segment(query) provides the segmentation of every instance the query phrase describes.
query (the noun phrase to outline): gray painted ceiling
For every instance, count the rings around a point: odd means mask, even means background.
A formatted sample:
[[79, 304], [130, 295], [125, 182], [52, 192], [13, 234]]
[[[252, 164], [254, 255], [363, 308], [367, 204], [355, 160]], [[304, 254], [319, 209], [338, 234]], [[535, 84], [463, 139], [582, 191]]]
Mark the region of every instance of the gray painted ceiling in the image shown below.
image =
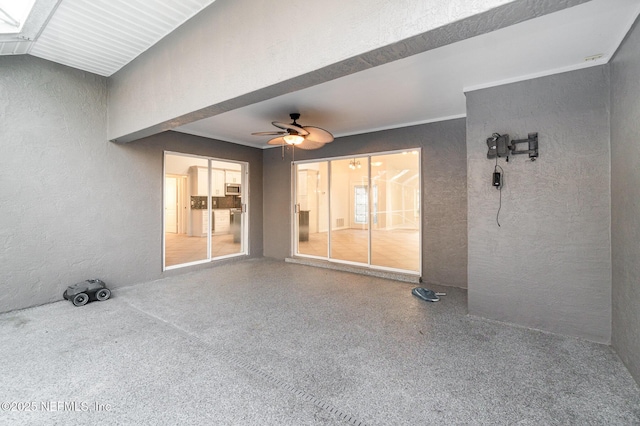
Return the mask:
[[[640, 13], [640, 2], [636, 0], [593, 0], [586, 3], [479, 36], [340, 78], [305, 89], [224, 113], [176, 128], [177, 131], [263, 148], [270, 137], [251, 136], [252, 132], [274, 130], [271, 121], [289, 122], [288, 113], [298, 112], [302, 114], [299, 124], [324, 127], [337, 137], [436, 121], [465, 116], [465, 92], [481, 88], [607, 63]], [[0, 54], [29, 54], [105, 76], [113, 74], [215, 0], [37, 0], [29, 35], [23, 38], [0, 36]]]

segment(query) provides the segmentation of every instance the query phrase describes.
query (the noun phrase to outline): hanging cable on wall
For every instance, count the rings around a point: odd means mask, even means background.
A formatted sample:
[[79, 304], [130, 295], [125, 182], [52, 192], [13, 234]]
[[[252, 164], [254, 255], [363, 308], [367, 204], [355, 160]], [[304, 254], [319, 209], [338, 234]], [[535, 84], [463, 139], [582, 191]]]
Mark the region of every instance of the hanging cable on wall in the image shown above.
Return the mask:
[[[538, 132], [528, 133], [527, 139], [522, 139], [510, 140], [508, 134], [493, 133], [490, 137], [485, 140], [488, 148], [487, 159], [495, 159], [494, 171], [492, 175], [492, 186], [499, 190], [499, 204], [496, 216], [496, 224], [500, 227], [499, 215], [501, 210], [502, 198], [501, 190], [504, 184], [504, 170], [498, 163], [498, 158], [505, 158], [505, 162], [509, 162], [509, 155], [528, 154], [529, 158], [533, 163], [539, 156], [538, 147]], [[517, 149], [517, 145], [526, 144], [528, 149]]]
[[498, 164], [498, 157], [496, 157], [496, 162], [494, 167], [494, 171], [492, 177], [492, 185], [499, 190], [499, 205], [498, 210], [496, 216], [496, 221], [498, 226], [501, 227], [499, 220], [499, 216], [501, 209], [501, 200], [502, 196], [501, 193], [503, 184], [504, 172], [503, 168]]

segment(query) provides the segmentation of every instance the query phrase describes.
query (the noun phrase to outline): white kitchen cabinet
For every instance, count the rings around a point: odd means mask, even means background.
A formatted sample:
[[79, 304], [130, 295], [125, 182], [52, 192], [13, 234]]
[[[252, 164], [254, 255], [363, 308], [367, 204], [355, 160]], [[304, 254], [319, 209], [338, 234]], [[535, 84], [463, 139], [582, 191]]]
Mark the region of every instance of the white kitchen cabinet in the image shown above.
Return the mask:
[[226, 183], [239, 184], [241, 183], [241, 173], [240, 171], [236, 171], [226, 170], [225, 173], [225, 179]]
[[209, 211], [207, 210], [203, 210], [202, 213], [202, 236], [207, 236], [208, 230], [210, 225], [209, 216]]
[[213, 227], [215, 235], [226, 234], [230, 232], [230, 209], [214, 209], [213, 212], [214, 225]]
[[206, 237], [208, 232], [209, 227], [211, 222], [209, 218], [209, 213], [208, 209], [191, 209], [191, 231], [190, 236], [199, 237]]
[[208, 169], [204, 167], [193, 166], [189, 168], [189, 172], [191, 189], [191, 196], [208, 196]]
[[[208, 169], [204, 167], [191, 166], [190, 170], [191, 182], [191, 195], [198, 196], [208, 196]], [[211, 184], [212, 196], [217, 197], [225, 197], [225, 171], [221, 169], [211, 169]]]
[[217, 197], [225, 197], [225, 171], [218, 169], [212, 169], [212, 196]]

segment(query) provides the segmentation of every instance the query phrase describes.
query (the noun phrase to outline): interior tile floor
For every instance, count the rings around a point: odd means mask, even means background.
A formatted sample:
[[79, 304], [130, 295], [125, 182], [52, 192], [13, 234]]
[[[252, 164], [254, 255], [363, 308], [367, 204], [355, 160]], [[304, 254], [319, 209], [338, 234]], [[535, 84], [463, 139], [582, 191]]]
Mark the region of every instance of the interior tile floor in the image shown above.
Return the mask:
[[[419, 272], [420, 266], [420, 243], [418, 230], [398, 229], [394, 230], [372, 230], [371, 241], [372, 241], [371, 260], [372, 265]], [[369, 230], [344, 229], [331, 232], [331, 258], [367, 264], [368, 260], [368, 242]], [[328, 240], [326, 231], [319, 233], [310, 233], [308, 240], [299, 242], [299, 253], [309, 255], [327, 257]]]
[[[419, 230], [398, 229], [396, 230], [372, 230], [372, 265], [419, 272], [420, 266]], [[202, 260], [207, 258], [207, 237], [190, 237], [185, 234], [165, 233], [165, 265], [170, 266]], [[331, 232], [331, 258], [367, 264], [368, 260], [368, 230], [344, 229]], [[319, 233], [310, 233], [308, 240], [299, 242], [299, 252], [303, 254], [323, 257], [327, 256], [328, 239], [326, 231]], [[232, 234], [226, 235], [212, 235], [211, 257], [213, 258], [241, 252], [240, 243], [233, 243]]]
[[[165, 265], [170, 266], [192, 262], [200, 260], [207, 259], [207, 237], [191, 237], [185, 234], [169, 233], [165, 233]], [[212, 258], [224, 256], [241, 252], [241, 246], [240, 242], [234, 243], [232, 234], [212, 235], [211, 254]]]
[[454, 288], [431, 287], [448, 293], [437, 303], [427, 303], [411, 295], [412, 284], [264, 259], [232, 261], [214, 267], [125, 288], [115, 288], [111, 300], [75, 307], [66, 301], [0, 315], [0, 403], [0, 424], [128, 425], [169, 424], [192, 425], [461, 425], [640, 425], [640, 390], [610, 346], [488, 321], [466, 315], [466, 291]]

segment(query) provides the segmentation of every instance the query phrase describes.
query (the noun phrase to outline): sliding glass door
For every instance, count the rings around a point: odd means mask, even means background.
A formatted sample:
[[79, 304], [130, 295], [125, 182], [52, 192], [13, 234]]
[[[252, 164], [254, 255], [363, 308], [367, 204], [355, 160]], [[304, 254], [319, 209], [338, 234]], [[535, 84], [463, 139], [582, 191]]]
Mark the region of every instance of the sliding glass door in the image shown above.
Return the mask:
[[376, 190], [372, 197], [374, 204], [373, 214], [374, 220], [371, 235], [371, 263], [379, 266], [412, 271], [420, 271], [420, 176], [418, 151], [407, 151], [399, 153], [371, 156], [373, 186]]
[[420, 229], [421, 219], [420, 156], [418, 150], [414, 150], [298, 163], [294, 165], [295, 205], [294, 231], [296, 236], [294, 253], [299, 256], [320, 258], [338, 262], [370, 266], [376, 268], [420, 273], [421, 263]]
[[368, 161], [367, 157], [357, 157], [330, 161], [331, 173], [330, 201], [331, 207], [331, 230], [330, 239], [331, 243], [330, 258], [332, 259], [365, 264], [369, 263], [368, 237], [369, 231], [369, 204]]
[[[165, 158], [164, 216], [165, 231], [164, 236], [164, 267], [169, 267], [181, 264], [188, 264], [209, 259], [207, 231], [208, 206], [198, 199], [196, 204], [192, 201], [194, 197], [201, 195], [194, 191], [194, 185], [189, 175], [189, 168], [208, 170], [208, 159], [166, 153]], [[207, 199], [208, 187], [199, 189], [204, 193], [203, 200]], [[172, 223], [179, 211], [180, 217], [176, 223]], [[183, 182], [176, 186], [176, 181]]]
[[328, 234], [329, 226], [328, 203], [328, 165], [326, 161], [316, 163], [307, 163], [296, 166], [296, 177], [297, 189], [296, 193], [297, 227], [297, 242], [298, 252], [305, 255], [324, 258], [328, 256]]
[[164, 254], [163, 263], [165, 269], [205, 262], [217, 259], [247, 254], [248, 240], [247, 231], [247, 175], [247, 164], [238, 162], [167, 152], [165, 156], [164, 203]]

